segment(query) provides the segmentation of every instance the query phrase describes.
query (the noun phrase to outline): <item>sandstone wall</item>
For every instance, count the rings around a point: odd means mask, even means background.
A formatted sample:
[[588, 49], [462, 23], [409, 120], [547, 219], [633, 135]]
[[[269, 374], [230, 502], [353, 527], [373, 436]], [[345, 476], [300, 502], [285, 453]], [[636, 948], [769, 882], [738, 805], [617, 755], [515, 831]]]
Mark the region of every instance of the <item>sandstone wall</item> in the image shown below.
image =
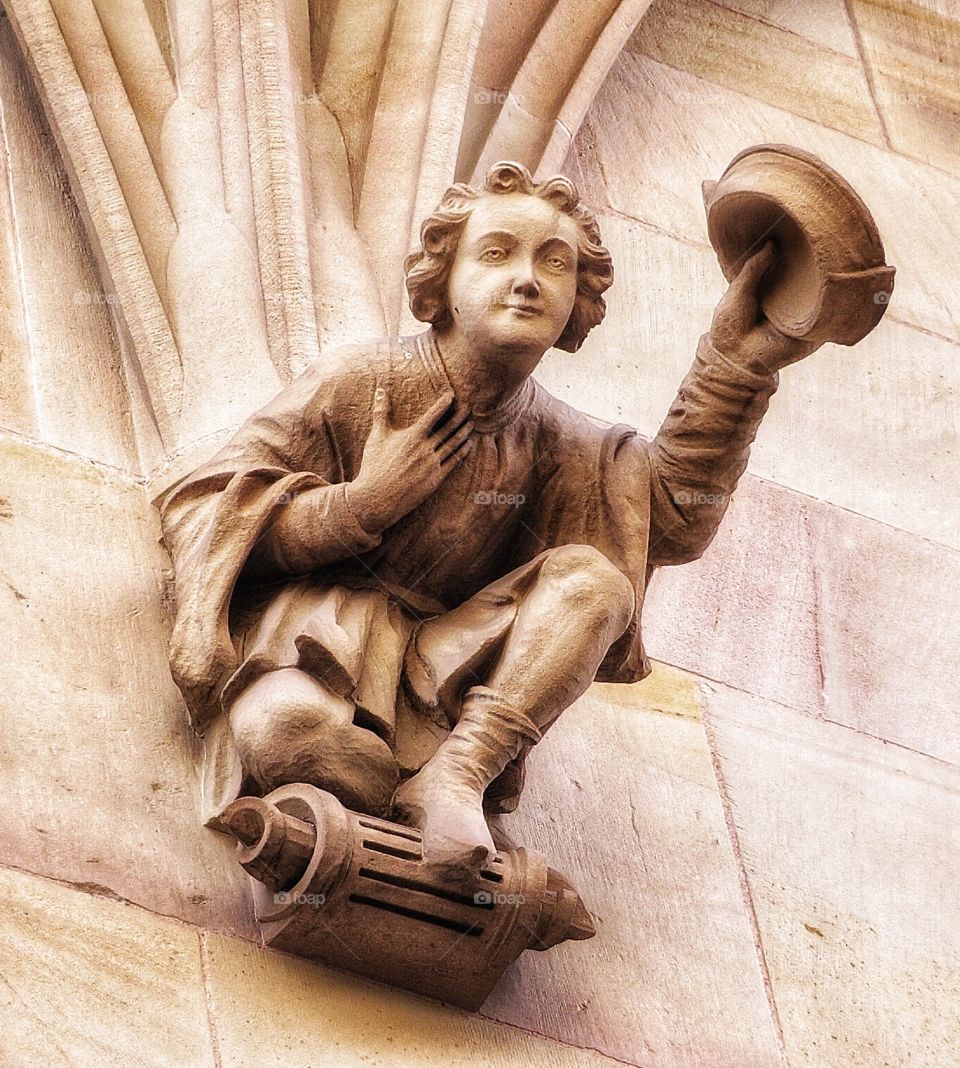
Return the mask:
[[[717, 542], [697, 564], [656, 575], [645, 619], [657, 671], [638, 686], [595, 685], [532, 754], [528, 793], [505, 827], [573, 878], [598, 919], [598, 938], [522, 959], [476, 1016], [258, 948], [246, 883], [225, 840], [199, 825], [198, 748], [165, 665], [171, 578], [151, 500], [169, 457], [155, 431], [141, 366], [100, 273], [63, 161], [8, 20], [0, 16], [0, 608], [10, 651], [1, 664], [0, 1061], [5, 1065], [593, 1065], [624, 1063], [650, 1068], [960, 1064], [960, 909], [956, 893], [960, 816], [960, 733], [953, 689], [960, 618], [960, 509], [957, 505], [960, 318], [954, 293], [960, 225], [958, 31], [947, 3], [658, 0], [639, 24], [593, 102], [563, 164], [595, 207], [618, 270], [607, 322], [577, 355], [551, 354], [538, 376], [550, 390], [593, 415], [655, 432], [724, 285], [705, 234], [699, 187], [743, 147], [764, 140], [794, 143], [818, 153], [851, 181], [875, 214], [899, 276], [892, 306], [879, 328], [856, 350], [829, 347], [786, 374]], [[499, 92], [503, 53], [476, 76], [475, 91]], [[221, 373], [228, 423], [244, 367]], [[483, 128], [485, 99], [474, 95], [466, 122]], [[556, 142], [568, 112], [540, 115]]]

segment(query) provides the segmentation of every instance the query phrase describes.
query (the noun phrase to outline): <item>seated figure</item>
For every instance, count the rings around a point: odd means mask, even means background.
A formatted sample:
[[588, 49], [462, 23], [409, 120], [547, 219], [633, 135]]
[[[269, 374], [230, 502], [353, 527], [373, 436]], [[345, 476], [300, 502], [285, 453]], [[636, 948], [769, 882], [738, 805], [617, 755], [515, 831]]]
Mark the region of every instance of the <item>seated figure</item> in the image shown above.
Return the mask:
[[480, 865], [495, 848], [485, 815], [513, 809], [522, 786], [524, 756], [592, 681], [635, 683], [650, 671], [641, 640], [640, 611], [651, 569], [700, 557], [719, 525], [782, 367], [811, 353], [813, 345], [779, 335], [758, 309], [757, 284], [775, 256], [771, 245], [755, 250], [729, 287], [660, 431], [651, 443], [625, 425], [602, 426], [551, 395], [530, 377], [551, 345], [574, 353], [603, 318], [613, 268], [594, 219], [564, 176], [536, 183], [522, 166], [500, 162], [489, 170], [482, 188], [453, 185], [421, 228], [421, 246], [404, 263], [412, 312], [429, 327], [420, 334], [361, 342], [325, 353], [246, 424], [218, 454], [172, 489], [162, 505], [164, 535], [176, 567], [178, 606], [170, 663], [199, 733], [217, 727], [242, 772], [232, 790], [263, 791], [300, 781], [328, 790], [352, 808], [421, 827], [425, 860], [453, 867]]

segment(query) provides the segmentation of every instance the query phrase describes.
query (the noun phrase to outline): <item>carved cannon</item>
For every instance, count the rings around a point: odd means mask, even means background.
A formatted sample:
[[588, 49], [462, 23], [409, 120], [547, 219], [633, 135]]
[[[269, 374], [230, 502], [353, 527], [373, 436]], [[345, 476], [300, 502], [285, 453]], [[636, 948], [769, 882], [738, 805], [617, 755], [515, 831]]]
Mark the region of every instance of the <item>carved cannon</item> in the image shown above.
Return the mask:
[[524, 949], [545, 950], [567, 939], [587, 939], [594, 934], [593, 924], [575, 889], [538, 854], [522, 848], [502, 851], [478, 871], [464, 871], [458, 882], [422, 860], [418, 830], [347, 810], [333, 795], [303, 783], [281, 787], [264, 798], [241, 797], [223, 812], [223, 827], [238, 839], [238, 861], [255, 880], [255, 901], [264, 944], [340, 967], [469, 1009], [478, 1009], [502, 974]]

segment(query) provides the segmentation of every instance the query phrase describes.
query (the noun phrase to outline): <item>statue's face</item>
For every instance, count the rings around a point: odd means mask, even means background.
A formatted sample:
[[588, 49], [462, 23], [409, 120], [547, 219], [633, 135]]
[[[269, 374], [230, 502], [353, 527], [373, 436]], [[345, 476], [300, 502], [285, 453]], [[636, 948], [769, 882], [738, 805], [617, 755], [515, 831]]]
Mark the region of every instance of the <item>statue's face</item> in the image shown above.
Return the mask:
[[485, 195], [478, 200], [462, 233], [448, 282], [447, 297], [455, 328], [475, 345], [490, 350], [544, 351], [556, 342], [571, 315], [577, 288], [577, 223], [542, 198], [520, 193]]

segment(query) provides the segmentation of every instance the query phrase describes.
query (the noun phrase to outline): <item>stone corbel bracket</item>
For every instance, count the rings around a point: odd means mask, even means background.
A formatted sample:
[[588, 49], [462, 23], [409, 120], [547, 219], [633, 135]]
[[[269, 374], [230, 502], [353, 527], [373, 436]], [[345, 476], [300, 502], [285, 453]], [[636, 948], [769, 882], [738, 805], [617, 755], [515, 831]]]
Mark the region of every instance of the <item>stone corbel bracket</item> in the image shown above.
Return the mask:
[[477, 872], [465, 871], [457, 878], [422, 861], [419, 831], [347, 810], [333, 795], [303, 783], [281, 787], [264, 798], [241, 797], [221, 816], [224, 827], [238, 839], [238, 861], [254, 879], [256, 909], [265, 945], [337, 966], [470, 1010], [479, 1009], [507, 967], [526, 949], [545, 950], [565, 940], [590, 938], [594, 933], [593, 922], [574, 888], [537, 853], [520, 848], [501, 851]]

